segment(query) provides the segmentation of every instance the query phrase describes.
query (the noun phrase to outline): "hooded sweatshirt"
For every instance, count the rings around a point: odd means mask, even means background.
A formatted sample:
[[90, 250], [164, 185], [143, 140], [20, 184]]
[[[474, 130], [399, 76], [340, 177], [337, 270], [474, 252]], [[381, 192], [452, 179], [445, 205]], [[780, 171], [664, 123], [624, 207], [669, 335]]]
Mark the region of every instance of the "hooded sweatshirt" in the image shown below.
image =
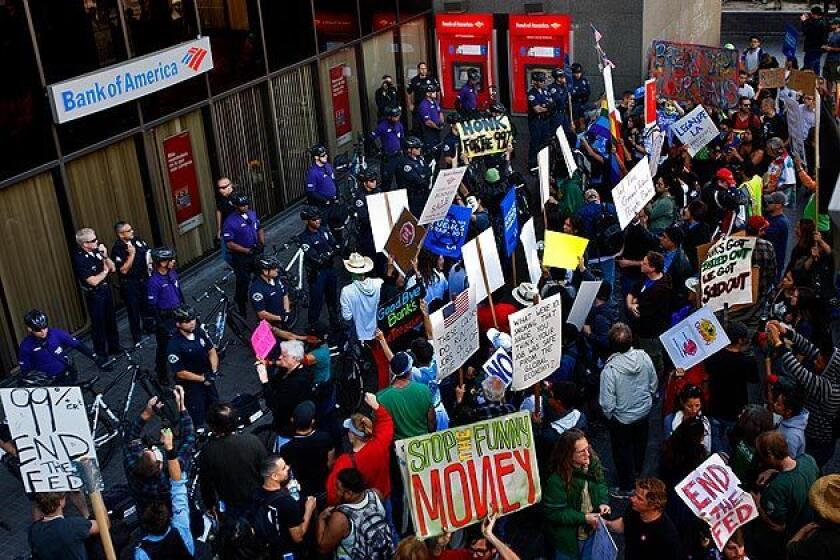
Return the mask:
[[632, 348], [626, 352], [613, 354], [609, 357], [601, 373], [599, 403], [607, 419], [614, 419], [623, 424], [630, 424], [646, 416], [652, 407], [653, 396], [657, 389], [657, 377], [651, 358], [642, 350]]
[[377, 310], [380, 300], [380, 291], [384, 280], [376, 278], [365, 278], [361, 280], [356, 280], [342, 289], [340, 297], [341, 310], [343, 319], [347, 321], [353, 321], [357, 337], [361, 341], [373, 340], [377, 326]]
[[805, 437], [805, 429], [808, 423], [809, 411], [803, 408], [799, 414], [790, 418], [782, 420], [778, 426], [778, 430], [784, 437], [788, 447], [790, 457], [795, 459], [804, 454], [806, 450]]

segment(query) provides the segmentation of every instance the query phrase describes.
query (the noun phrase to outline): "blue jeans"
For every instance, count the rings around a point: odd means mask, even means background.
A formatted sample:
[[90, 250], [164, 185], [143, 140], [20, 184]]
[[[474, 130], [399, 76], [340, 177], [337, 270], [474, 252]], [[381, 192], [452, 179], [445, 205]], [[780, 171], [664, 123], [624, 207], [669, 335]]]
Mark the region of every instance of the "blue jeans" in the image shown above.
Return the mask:
[[820, 49], [815, 51], [806, 51], [804, 55], [803, 66], [803, 70], [809, 69], [814, 71], [819, 77], [820, 73], [820, 63], [823, 53]]
[[326, 301], [330, 317], [330, 321], [333, 323], [338, 321], [337, 275], [334, 268], [331, 267], [311, 272], [309, 278], [309, 291], [310, 303], [308, 313], [308, 324], [311, 325], [319, 320], [324, 302]]

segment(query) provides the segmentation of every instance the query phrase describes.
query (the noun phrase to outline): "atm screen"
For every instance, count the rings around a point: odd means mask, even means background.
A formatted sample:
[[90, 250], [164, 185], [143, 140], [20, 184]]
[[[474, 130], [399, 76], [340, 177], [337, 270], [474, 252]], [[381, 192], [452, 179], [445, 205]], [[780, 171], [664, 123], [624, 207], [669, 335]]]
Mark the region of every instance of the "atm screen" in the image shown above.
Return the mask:
[[474, 63], [456, 63], [453, 64], [453, 84], [455, 90], [459, 90], [468, 80], [468, 73], [472, 70], [477, 70], [480, 77], [479, 84], [483, 84], [484, 73], [481, 65]]

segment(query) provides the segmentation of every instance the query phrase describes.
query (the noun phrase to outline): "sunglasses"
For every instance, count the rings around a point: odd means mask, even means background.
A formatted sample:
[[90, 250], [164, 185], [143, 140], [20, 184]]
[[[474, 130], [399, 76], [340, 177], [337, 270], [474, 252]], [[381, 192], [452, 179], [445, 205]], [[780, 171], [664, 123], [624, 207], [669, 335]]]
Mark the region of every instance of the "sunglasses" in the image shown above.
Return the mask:
[[98, 243], [99, 240], [96, 238], [92, 238], [94, 239], [84, 241], [82, 242], [87, 244], [94, 243]]
[[220, 191], [221, 190], [228, 188], [233, 188], [234, 186], [234, 184], [230, 183], [228, 184], [224, 185], [220, 185], [217, 187]]

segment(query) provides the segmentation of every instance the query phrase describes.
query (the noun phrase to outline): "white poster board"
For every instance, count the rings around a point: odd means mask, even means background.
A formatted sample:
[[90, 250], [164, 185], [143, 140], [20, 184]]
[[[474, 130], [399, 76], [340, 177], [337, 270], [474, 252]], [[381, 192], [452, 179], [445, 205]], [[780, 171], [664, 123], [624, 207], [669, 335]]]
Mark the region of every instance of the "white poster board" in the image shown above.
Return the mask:
[[538, 284], [542, 274], [541, 266], [537, 248], [537, 243], [535, 233], [534, 219], [530, 218], [523, 226], [520, 233], [520, 237], [525, 255], [530, 279], [531, 283]]
[[511, 356], [503, 348], [499, 348], [482, 366], [485, 372], [489, 375], [495, 375], [504, 381], [506, 388], [511, 384], [513, 375], [513, 364]]
[[795, 98], [789, 97], [784, 95], [780, 95], [780, 99], [785, 108], [785, 112], [789, 135], [793, 153], [797, 155], [805, 162], [805, 149], [804, 142], [808, 132], [803, 117], [803, 106], [798, 103]]
[[659, 339], [676, 368], [689, 369], [730, 344], [730, 340], [714, 314], [709, 308], [704, 306], [662, 334]]
[[557, 128], [555, 133], [561, 148], [561, 152], [570, 177], [572, 176], [577, 169], [577, 165], [574, 158], [573, 154], [564, 130], [562, 125]]
[[538, 164], [538, 171], [540, 192], [541, 208], [544, 207], [550, 196], [550, 166], [549, 147], [547, 146], [538, 152], [537, 158]]
[[7, 389], [0, 390], [0, 395], [10, 431], [19, 453], [21, 474], [26, 492], [58, 492], [78, 490], [83, 486], [83, 481], [76, 473], [73, 463], [85, 457], [96, 462], [96, 453], [89, 426], [81, 390], [77, 387], [40, 387]]
[[753, 303], [751, 263], [756, 241], [755, 237], [726, 237], [711, 246], [707, 253], [705, 260], [700, 264], [701, 293], [700, 304], [708, 307], [714, 312], [723, 309], [725, 305], [749, 304]]
[[444, 169], [438, 174], [421, 215], [418, 221], [420, 225], [436, 222], [445, 218], [460, 185], [467, 167], [465, 166], [449, 169]]
[[[476, 302], [480, 303], [488, 297], [488, 286], [491, 293], [504, 285], [505, 281], [492, 228], [488, 228], [477, 237], [463, 246], [462, 253], [464, 264], [471, 286], [475, 286], [476, 292]], [[485, 286], [482, 270], [482, 260], [487, 280], [487, 286]], [[481, 251], [481, 259], [479, 259], [479, 246]]]
[[513, 375], [512, 388], [516, 390], [524, 390], [552, 374], [560, 366], [562, 346], [562, 330], [561, 295], [557, 294], [509, 316], [512, 341]]
[[672, 125], [672, 129], [680, 141], [686, 145], [689, 155], [692, 157], [709, 143], [709, 142], [719, 135], [719, 131], [711, 117], [702, 105], [698, 105], [695, 109], [690, 112], [681, 119]]
[[436, 361], [438, 368], [438, 381], [443, 379], [459, 369], [479, 348], [479, 333], [477, 311], [477, 302], [475, 298], [475, 288], [470, 286], [444, 307], [433, 313], [430, 317]]
[[665, 135], [661, 130], [654, 130], [651, 134], [651, 147], [649, 157], [650, 172], [652, 177], [656, 175], [660, 163], [662, 148], [664, 143]]
[[390, 235], [392, 227], [398, 220], [404, 208], [408, 208], [407, 189], [400, 189], [384, 193], [378, 193], [366, 197], [375, 249], [378, 252], [382, 252]]
[[582, 281], [567, 319], [567, 322], [577, 327], [578, 331], [581, 330], [590, 311], [602, 282], [600, 281]]
[[633, 168], [612, 190], [613, 199], [621, 228], [624, 229], [634, 220], [636, 215], [655, 195], [655, 190], [647, 156], [640, 160]]

